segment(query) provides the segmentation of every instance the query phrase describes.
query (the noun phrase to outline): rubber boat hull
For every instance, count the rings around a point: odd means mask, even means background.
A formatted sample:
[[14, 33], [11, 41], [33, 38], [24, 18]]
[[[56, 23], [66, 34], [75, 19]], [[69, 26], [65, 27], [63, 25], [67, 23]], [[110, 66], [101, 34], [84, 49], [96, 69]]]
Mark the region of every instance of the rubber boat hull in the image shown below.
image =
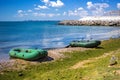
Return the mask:
[[45, 50], [39, 49], [28, 49], [14, 48], [16, 49], [11, 49], [9, 52], [10, 57], [18, 58], [26, 60], [36, 60], [40, 58], [46, 57], [48, 54], [49, 53]]
[[91, 48], [98, 47], [101, 43], [101, 41], [97, 40], [93, 40], [89, 41], [72, 41], [69, 46], [74, 47], [82, 47]]

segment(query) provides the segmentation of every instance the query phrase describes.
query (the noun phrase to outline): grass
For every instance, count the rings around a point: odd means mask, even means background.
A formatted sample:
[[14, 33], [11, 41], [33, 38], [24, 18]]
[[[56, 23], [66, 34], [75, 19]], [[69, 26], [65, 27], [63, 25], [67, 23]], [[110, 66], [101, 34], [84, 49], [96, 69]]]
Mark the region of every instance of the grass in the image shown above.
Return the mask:
[[[17, 70], [11, 71], [6, 71], [2, 74], [0, 74], [0, 80], [119, 80], [120, 78], [114, 71], [116, 70], [120, 70], [119, 66], [120, 66], [119, 62], [115, 67], [108, 67], [109, 63], [109, 62], [111, 55], [94, 61], [95, 62], [90, 62], [84, 65], [86, 66], [86, 67], [74, 69], [70, 69], [70, 67], [81, 61], [88, 60], [90, 58], [98, 57], [103, 55], [104, 53], [108, 53], [112, 51], [115, 51], [116, 51], [116, 53], [117, 54], [113, 54], [118, 57], [119, 60], [120, 56], [119, 51], [118, 53], [116, 50], [120, 49], [120, 39], [112, 39], [104, 41], [103, 41], [101, 45], [101, 48], [95, 48], [91, 50], [81, 51], [83, 52], [79, 51], [69, 52], [64, 53], [64, 55], [69, 56], [69, 57], [55, 61], [42, 63], [38, 63], [37, 65], [28, 65], [27, 69], [23, 70], [15, 71]], [[23, 75], [18, 75], [21, 74]]]

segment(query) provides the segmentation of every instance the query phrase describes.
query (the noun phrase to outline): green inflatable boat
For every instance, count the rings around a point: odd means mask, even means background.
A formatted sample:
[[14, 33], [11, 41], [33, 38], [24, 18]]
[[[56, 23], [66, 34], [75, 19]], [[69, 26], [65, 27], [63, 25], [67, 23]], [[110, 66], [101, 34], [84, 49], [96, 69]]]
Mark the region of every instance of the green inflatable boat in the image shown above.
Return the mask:
[[48, 54], [49, 53], [45, 50], [39, 49], [26, 49], [18, 48], [14, 48], [16, 49], [11, 49], [9, 52], [10, 57], [18, 58], [26, 60], [36, 60], [40, 58], [46, 57]]
[[101, 41], [97, 40], [93, 40], [89, 41], [90, 40], [86, 41], [72, 41], [69, 46], [74, 47], [80, 47], [93, 48], [99, 46], [101, 43]]

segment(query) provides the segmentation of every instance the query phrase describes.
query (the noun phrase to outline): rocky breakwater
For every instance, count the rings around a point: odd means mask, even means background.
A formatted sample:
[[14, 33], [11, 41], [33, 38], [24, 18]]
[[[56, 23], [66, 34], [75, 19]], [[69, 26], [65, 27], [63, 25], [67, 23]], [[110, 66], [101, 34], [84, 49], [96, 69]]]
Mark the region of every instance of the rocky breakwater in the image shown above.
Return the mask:
[[112, 17], [114, 16], [110, 17], [106, 16], [108, 17], [86, 17], [79, 20], [65, 20], [58, 23], [60, 25], [71, 25], [80, 26], [84, 25], [91, 26], [120, 26], [120, 16], [116, 16]]

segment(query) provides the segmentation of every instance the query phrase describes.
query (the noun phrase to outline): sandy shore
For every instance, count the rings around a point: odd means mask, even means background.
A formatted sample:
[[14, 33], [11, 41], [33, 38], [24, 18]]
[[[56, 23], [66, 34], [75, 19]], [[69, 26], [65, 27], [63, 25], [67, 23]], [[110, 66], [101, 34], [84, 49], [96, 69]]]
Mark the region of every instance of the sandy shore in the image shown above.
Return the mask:
[[73, 47], [69, 48], [64, 48], [58, 49], [48, 50], [48, 56], [52, 57], [54, 60], [61, 59], [59, 58], [64, 58], [65, 57], [62, 53], [66, 52], [79, 51], [84, 51], [90, 49], [88, 48], [75, 47], [71, 48]]
[[13, 69], [16, 70], [21, 69], [25, 69], [27, 65], [35, 65], [39, 63], [43, 62], [47, 63], [45, 62], [53, 61], [67, 57], [68, 56], [66, 56], [63, 54], [61, 54], [65, 52], [80, 51], [84, 51], [90, 49], [88, 48], [75, 47], [73, 48], [66, 48], [54, 49], [48, 50], [48, 56], [46, 58], [40, 59], [36, 61], [28, 61], [20, 59], [11, 59], [8, 61], [6, 61], [0, 62], [0, 72], [6, 70], [6, 69], [9, 70]]

